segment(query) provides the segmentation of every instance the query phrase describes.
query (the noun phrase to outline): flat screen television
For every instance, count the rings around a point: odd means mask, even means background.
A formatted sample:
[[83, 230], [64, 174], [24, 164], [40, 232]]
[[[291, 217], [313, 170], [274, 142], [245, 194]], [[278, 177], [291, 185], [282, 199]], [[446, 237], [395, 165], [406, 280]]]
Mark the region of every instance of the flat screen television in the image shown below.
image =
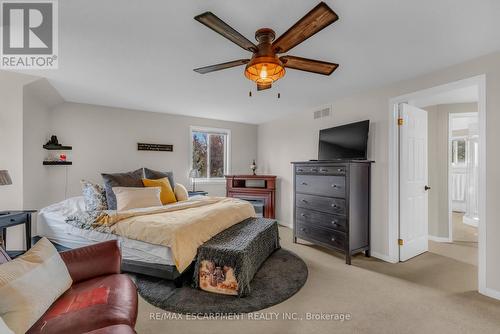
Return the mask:
[[320, 130], [319, 139], [319, 149], [318, 160], [367, 160], [367, 147], [369, 128], [369, 120], [366, 120], [341, 126]]

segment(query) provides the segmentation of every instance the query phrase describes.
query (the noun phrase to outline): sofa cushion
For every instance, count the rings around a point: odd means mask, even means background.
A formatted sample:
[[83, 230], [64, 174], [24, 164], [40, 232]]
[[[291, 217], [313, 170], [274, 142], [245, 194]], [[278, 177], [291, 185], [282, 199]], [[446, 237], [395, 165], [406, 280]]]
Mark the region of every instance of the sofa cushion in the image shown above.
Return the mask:
[[16, 333], [25, 333], [72, 284], [72, 280], [65, 264], [55, 248], [48, 239], [43, 238], [30, 249], [26, 253], [11, 261], [0, 265], [0, 315], [10, 329]]
[[135, 330], [130, 327], [131, 326], [123, 325], [113, 325], [115, 326], [110, 326], [96, 330], [90, 332], [84, 333], [87, 334], [136, 334]]
[[52, 305], [49, 309], [33, 326], [27, 333], [84, 333], [110, 326], [121, 324], [134, 327], [137, 316], [137, 296], [136, 287], [129, 277], [123, 274], [106, 275], [75, 284]]
[[168, 178], [171, 186], [175, 188], [174, 176], [173, 178], [173, 173], [172, 171], [164, 172], [153, 170], [148, 168], [144, 168], [144, 172], [145, 178], [150, 179], [160, 179], [166, 177]]
[[103, 179], [106, 193], [106, 198], [109, 211], [110, 210], [116, 210], [116, 197], [112, 189], [114, 187], [143, 187], [142, 179], [144, 176], [144, 172], [142, 168], [131, 172], [109, 174], [103, 173], [101, 174]]

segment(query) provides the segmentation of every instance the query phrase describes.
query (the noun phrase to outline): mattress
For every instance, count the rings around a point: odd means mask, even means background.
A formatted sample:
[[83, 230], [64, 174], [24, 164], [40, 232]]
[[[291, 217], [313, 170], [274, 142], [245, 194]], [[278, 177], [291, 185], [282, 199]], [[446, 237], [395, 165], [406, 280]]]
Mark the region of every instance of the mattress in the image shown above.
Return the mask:
[[37, 219], [37, 234], [63, 246], [70, 248], [76, 248], [85, 246], [108, 240], [119, 240], [123, 259], [157, 264], [170, 265], [174, 265], [170, 248], [163, 246], [130, 239], [116, 235], [89, 230], [79, 229], [65, 222], [66, 217], [81, 211], [85, 211], [84, 199], [80, 196], [71, 198], [44, 208], [39, 211]]

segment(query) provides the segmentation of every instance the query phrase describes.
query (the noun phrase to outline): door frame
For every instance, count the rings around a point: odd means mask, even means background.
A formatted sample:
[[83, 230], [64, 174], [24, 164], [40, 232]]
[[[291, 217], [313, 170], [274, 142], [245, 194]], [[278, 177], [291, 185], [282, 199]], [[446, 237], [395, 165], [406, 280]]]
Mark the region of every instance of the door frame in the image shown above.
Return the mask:
[[452, 192], [452, 173], [450, 173], [451, 169], [452, 159], [452, 135], [451, 137], [452, 129], [453, 119], [463, 117], [473, 117], [477, 118], [479, 123], [479, 116], [478, 112], [468, 112], [464, 113], [450, 113], [448, 121], [448, 179], [448, 212], [449, 222], [448, 224], [449, 232], [447, 240], [444, 242], [453, 242], [453, 203], [451, 194]]
[[389, 133], [388, 160], [388, 179], [389, 183], [388, 216], [389, 221], [388, 232], [388, 237], [389, 261], [395, 263], [399, 262], [399, 194], [399, 131], [397, 122], [399, 117], [399, 103], [405, 103], [412, 104], [415, 100], [457, 89], [473, 86], [477, 86], [479, 91], [478, 109], [479, 129], [479, 175], [479, 215], [478, 238], [479, 257], [478, 260], [478, 292], [488, 295], [488, 290], [486, 286], [486, 181], [486, 74], [473, 77], [437, 86], [392, 98], [389, 101], [389, 124], [388, 129]]

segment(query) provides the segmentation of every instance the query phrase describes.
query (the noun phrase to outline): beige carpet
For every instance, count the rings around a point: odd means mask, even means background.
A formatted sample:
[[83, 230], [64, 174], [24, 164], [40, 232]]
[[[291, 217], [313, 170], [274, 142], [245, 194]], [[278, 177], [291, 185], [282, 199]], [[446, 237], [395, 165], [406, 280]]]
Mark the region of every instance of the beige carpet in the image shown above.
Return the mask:
[[[185, 318], [177, 320], [150, 320], [154, 315], [158, 319], [168, 317], [168, 313], [149, 305], [141, 298], [136, 329], [139, 334], [168, 333], [204, 333], [230, 334], [263, 333], [407, 333], [500, 333], [500, 302], [481, 295], [476, 292], [477, 280], [476, 266], [428, 252], [405, 263], [395, 264], [386, 263], [373, 258], [368, 259], [361, 255], [354, 258], [352, 267], [345, 265], [343, 259], [338, 255], [313, 246], [295, 245], [291, 243], [291, 231], [286, 228], [280, 228], [282, 246], [295, 252], [303, 258], [309, 267], [309, 278], [306, 284], [295, 296], [284, 302], [261, 312], [276, 312], [280, 320], [186, 320]], [[307, 312], [316, 313], [348, 313], [352, 316], [350, 321], [316, 320], [281, 320], [285, 311], [303, 319]], [[271, 316], [271, 313], [263, 313], [262, 316]]]
[[469, 242], [477, 244], [478, 240], [478, 228], [463, 223], [463, 219], [464, 213], [454, 212], [452, 213], [453, 233], [453, 241], [464, 242]]

